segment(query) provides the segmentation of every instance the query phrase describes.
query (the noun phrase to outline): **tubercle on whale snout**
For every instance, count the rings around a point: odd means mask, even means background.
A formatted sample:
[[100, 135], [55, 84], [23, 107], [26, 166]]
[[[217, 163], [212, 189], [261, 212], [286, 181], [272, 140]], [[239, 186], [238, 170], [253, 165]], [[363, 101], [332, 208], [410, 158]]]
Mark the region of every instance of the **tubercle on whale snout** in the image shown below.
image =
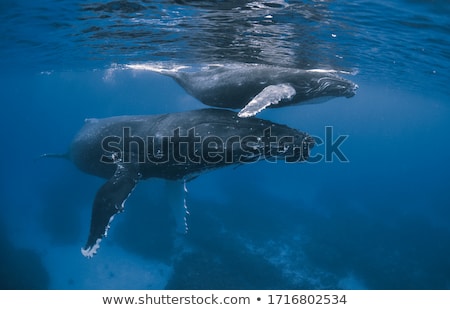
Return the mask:
[[315, 90], [322, 93], [328, 93], [331, 95], [343, 96], [347, 98], [353, 97], [356, 93], [356, 90], [360, 87], [351, 81], [342, 78], [338, 76], [327, 76], [321, 78], [317, 80], [317, 86]]
[[356, 91], [357, 91], [359, 87], [358, 84], [354, 83], [353, 84], [352, 86], [347, 93], [346, 97], [349, 98], [354, 97], [352, 96], [356, 95]]
[[353, 84], [351, 88], [350, 86], [345, 92], [344, 95], [346, 98], [350, 98], [356, 95], [356, 92], [359, 87], [357, 84]]

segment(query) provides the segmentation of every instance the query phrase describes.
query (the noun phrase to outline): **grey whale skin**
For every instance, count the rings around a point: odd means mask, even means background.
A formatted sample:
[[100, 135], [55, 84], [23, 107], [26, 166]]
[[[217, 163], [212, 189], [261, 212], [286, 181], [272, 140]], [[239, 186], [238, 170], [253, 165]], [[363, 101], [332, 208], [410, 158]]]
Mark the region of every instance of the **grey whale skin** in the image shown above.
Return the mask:
[[316, 103], [325, 101], [334, 97], [353, 97], [356, 93], [358, 85], [337, 75], [335, 70], [311, 69], [307, 70], [270, 65], [256, 64], [241, 64], [207, 65], [196, 71], [178, 69], [187, 67], [181, 66], [176, 69], [170, 69], [144, 64], [126, 65], [130, 69], [154, 71], [171, 77], [191, 95], [207, 105], [215, 107], [237, 109], [242, 109], [237, 116], [242, 117], [252, 117], [262, 110], [268, 107], [272, 108], [281, 107], [303, 103]]
[[[155, 177], [175, 180], [191, 178], [205, 171], [230, 165], [260, 160], [275, 157], [298, 162], [306, 160], [309, 155], [309, 150], [314, 144], [314, 139], [304, 132], [257, 118], [239, 118], [235, 112], [223, 109], [204, 109], [193, 111], [158, 115], [138, 116], [120, 116], [102, 119], [88, 119], [75, 137], [69, 149], [67, 156], [79, 169], [86, 173], [108, 179], [98, 191], [93, 203], [89, 237], [86, 244], [82, 250], [82, 254], [87, 257], [92, 257], [96, 252], [102, 239], [106, 234], [114, 215], [123, 211], [123, 205], [139, 180]], [[222, 144], [213, 142], [209, 145], [195, 142], [193, 151], [187, 150], [188, 140], [194, 140], [194, 131], [196, 139], [205, 140], [212, 136], [214, 141], [236, 141], [237, 137], [243, 138], [241, 143]], [[185, 144], [168, 143], [167, 149], [163, 147], [164, 137], [173, 137], [176, 129], [185, 140]], [[148, 153], [158, 154], [158, 152], [170, 155], [165, 161], [157, 162], [158, 158], [149, 158]], [[260, 138], [266, 137], [268, 128], [270, 128], [270, 136], [281, 143], [261, 143]], [[222, 157], [208, 157], [207, 151], [223, 151]], [[128, 143], [120, 144], [118, 138], [125, 137], [124, 128], [129, 131]], [[174, 156], [175, 152], [183, 154], [187, 160], [183, 162]], [[145, 142], [144, 149], [137, 141], [138, 137], [144, 138]], [[58, 155], [47, 154], [42, 156], [53, 157]], [[106, 141], [111, 137], [115, 137], [115, 141]], [[154, 137], [153, 141], [144, 137]], [[193, 134], [189, 136], [188, 130]], [[289, 139], [281, 141], [284, 137]]]

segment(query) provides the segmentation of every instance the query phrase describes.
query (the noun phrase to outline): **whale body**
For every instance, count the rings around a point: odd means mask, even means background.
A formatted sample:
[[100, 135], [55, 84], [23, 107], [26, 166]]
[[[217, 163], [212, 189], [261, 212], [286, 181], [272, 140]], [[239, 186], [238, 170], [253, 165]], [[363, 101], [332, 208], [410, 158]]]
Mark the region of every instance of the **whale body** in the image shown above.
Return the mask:
[[[88, 239], [81, 253], [87, 257], [92, 257], [96, 252], [102, 239], [106, 235], [111, 222], [115, 215], [123, 211], [125, 202], [138, 182], [152, 177], [173, 180], [183, 179], [188, 180], [206, 171], [226, 166], [265, 160], [283, 160], [287, 162], [301, 162], [307, 160], [310, 148], [314, 146], [314, 139], [305, 133], [270, 121], [254, 118], [240, 119], [235, 112], [222, 109], [205, 109], [193, 111], [158, 115], [122, 116], [100, 119], [88, 119], [72, 141], [67, 156], [79, 169], [89, 174], [108, 179], [98, 191], [93, 203], [90, 230]], [[57, 156], [49, 154], [48, 157]]]
[[337, 75], [338, 71], [333, 70], [315, 69], [307, 70], [260, 64], [233, 64], [204, 66], [197, 70], [193, 70], [185, 66], [174, 67], [172, 69], [150, 64], [132, 64], [125, 67], [136, 70], [146, 70], [160, 73], [171, 77], [191, 95], [206, 105], [223, 108], [240, 109], [238, 117], [248, 117], [253, 116], [267, 107], [275, 108], [304, 103], [315, 103], [322, 102], [335, 97], [353, 97], [356, 93], [358, 85]]

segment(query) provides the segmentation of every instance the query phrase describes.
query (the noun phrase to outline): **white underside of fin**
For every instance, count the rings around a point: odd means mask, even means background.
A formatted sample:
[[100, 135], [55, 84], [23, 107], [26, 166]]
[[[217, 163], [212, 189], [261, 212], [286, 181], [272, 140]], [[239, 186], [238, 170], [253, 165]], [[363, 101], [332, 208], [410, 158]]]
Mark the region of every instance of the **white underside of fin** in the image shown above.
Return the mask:
[[180, 235], [185, 235], [188, 231], [188, 226], [187, 219], [188, 221], [189, 212], [187, 206], [187, 188], [185, 179], [182, 184], [180, 181], [172, 181], [166, 180], [165, 183], [167, 194], [167, 202], [171, 210], [176, 227], [175, 228], [176, 233]]
[[238, 114], [238, 116], [243, 118], [250, 117], [255, 115], [264, 109], [271, 105], [278, 104], [281, 100], [286, 99], [291, 99], [296, 93], [295, 89], [289, 84], [280, 84], [276, 85], [270, 85], [266, 87], [249, 102]]
[[100, 238], [98, 238], [93, 246], [86, 249], [81, 248], [81, 252], [84, 257], [91, 258], [95, 255], [100, 246], [100, 242], [103, 240]]
[[188, 191], [186, 183], [186, 179], [183, 180], [184, 184], [184, 197], [183, 195], [184, 209], [185, 213], [183, 218], [184, 220], [184, 233], [187, 234], [189, 229], [187, 217], [190, 215], [187, 204], [187, 197]]

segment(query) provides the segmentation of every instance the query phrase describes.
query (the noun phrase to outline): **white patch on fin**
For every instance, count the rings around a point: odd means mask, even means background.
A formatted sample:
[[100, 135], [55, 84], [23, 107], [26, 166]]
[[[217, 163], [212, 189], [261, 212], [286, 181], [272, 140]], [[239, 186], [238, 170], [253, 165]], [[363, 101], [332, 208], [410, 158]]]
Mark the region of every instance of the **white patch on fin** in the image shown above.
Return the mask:
[[190, 214], [188, 210], [187, 203], [187, 196], [188, 192], [186, 184], [186, 179], [184, 179], [184, 198], [183, 196], [184, 204], [185, 215], [184, 217], [185, 233], [186, 235], [189, 229], [187, 220], [187, 216], [191, 215]]
[[96, 243], [92, 246], [86, 249], [81, 248], [81, 252], [83, 256], [87, 258], [91, 258], [96, 254], [97, 250], [100, 246], [100, 242], [103, 240], [100, 238], [99, 237], [96, 241]]
[[101, 242], [103, 238], [107, 237], [107, 233], [110, 227], [110, 225], [113, 220], [115, 216], [116, 215], [112, 215], [109, 220], [108, 224], [105, 229], [105, 231], [102, 237], [97, 239], [94, 245], [86, 249], [81, 248], [81, 251], [82, 255], [88, 258], [92, 258], [97, 252], [97, 251], [100, 247], [100, 242]]
[[281, 100], [286, 99], [291, 99], [296, 93], [295, 89], [289, 84], [279, 84], [277, 85], [270, 85], [266, 87], [249, 102], [238, 114], [239, 117], [244, 118], [250, 117], [255, 115], [261, 111], [269, 106], [274, 104], [278, 104]]
[[165, 183], [166, 189], [167, 203], [171, 210], [172, 215], [175, 222], [175, 230], [177, 235], [185, 235], [187, 232], [187, 217], [188, 213], [187, 208], [187, 203], [186, 199], [187, 193], [186, 181], [184, 180], [182, 184], [180, 181], [174, 181], [166, 180]]

